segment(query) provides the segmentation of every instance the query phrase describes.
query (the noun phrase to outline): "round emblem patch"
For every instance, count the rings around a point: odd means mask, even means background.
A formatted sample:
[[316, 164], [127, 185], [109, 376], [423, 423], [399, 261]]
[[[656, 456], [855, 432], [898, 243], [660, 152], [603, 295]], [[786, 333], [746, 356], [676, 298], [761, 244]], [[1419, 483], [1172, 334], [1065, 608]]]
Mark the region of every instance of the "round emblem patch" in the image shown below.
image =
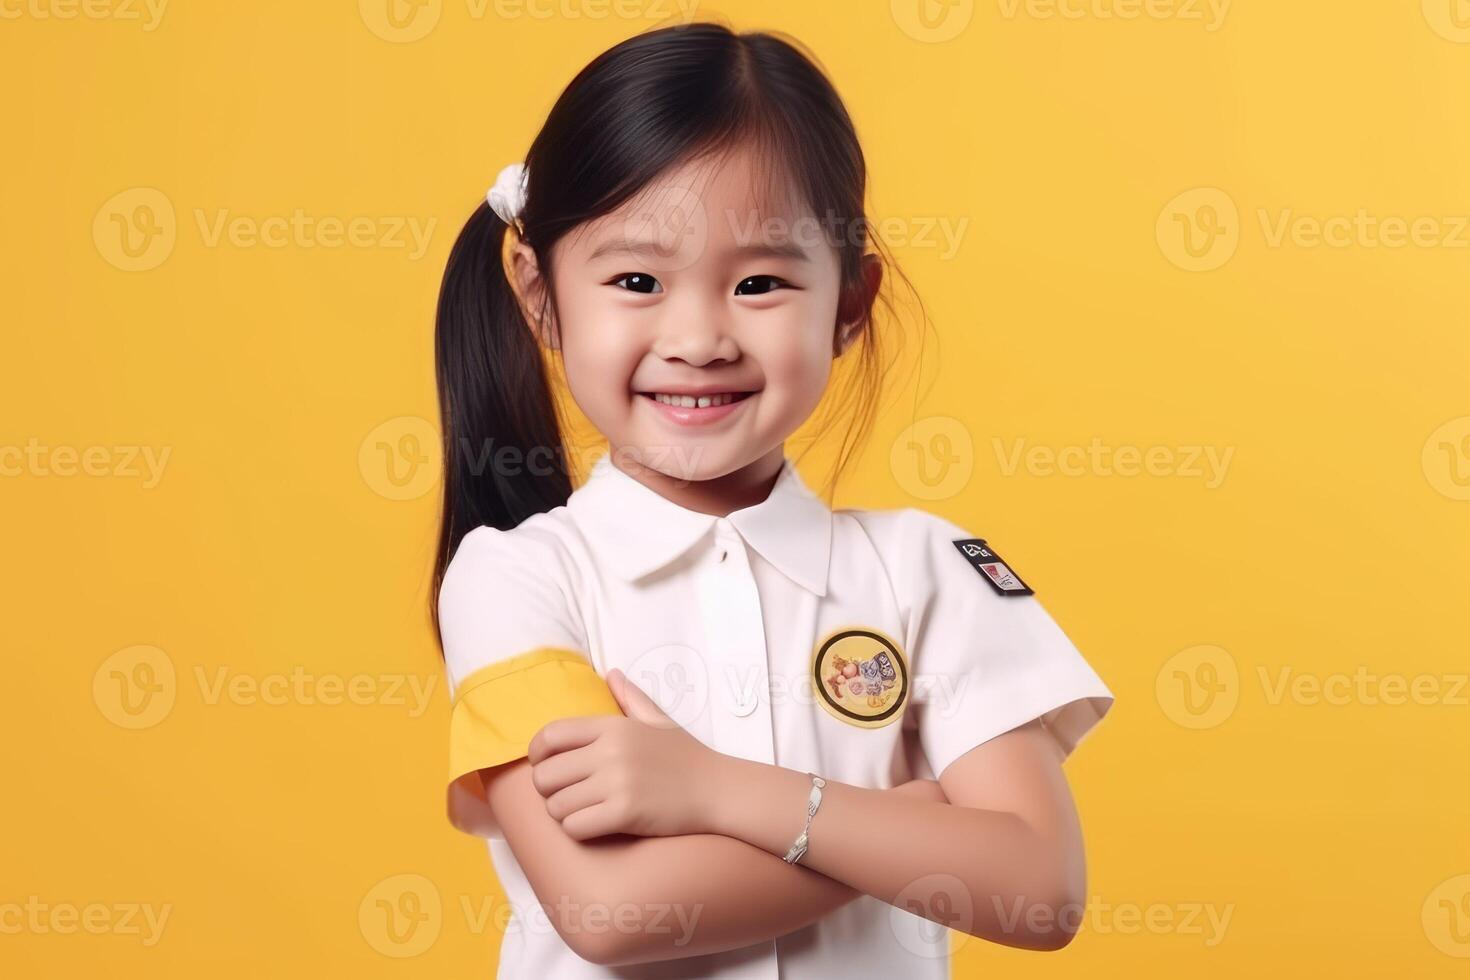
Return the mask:
[[909, 678], [907, 663], [898, 643], [881, 631], [865, 627], [842, 627], [828, 634], [815, 647], [812, 670], [817, 699], [830, 714], [851, 725], [866, 728], [882, 727], [899, 718], [907, 701]]

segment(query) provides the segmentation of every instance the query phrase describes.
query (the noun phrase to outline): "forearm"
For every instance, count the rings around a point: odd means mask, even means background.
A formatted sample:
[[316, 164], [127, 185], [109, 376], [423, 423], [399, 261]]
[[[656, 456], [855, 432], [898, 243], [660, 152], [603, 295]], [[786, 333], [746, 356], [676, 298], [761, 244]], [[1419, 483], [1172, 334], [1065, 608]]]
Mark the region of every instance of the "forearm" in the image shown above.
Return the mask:
[[[811, 828], [809, 846], [800, 863], [852, 888], [943, 924], [1002, 944], [1032, 948], [1054, 948], [1060, 935], [1054, 928], [1032, 933], [1026, 929], [1027, 910], [1040, 905], [1049, 916], [1074, 900], [1060, 847], [1014, 813], [955, 805], [828, 780]], [[730, 757], [720, 783], [727, 791], [710, 810], [710, 829], [746, 842], [771, 855], [784, 854], [803, 826], [811, 782], [807, 773]]]
[[590, 886], [590, 901], [625, 917], [626, 927], [603, 943], [598, 962], [616, 965], [681, 958], [723, 951], [777, 938], [804, 927], [857, 897], [858, 891], [808, 868], [801, 868], [739, 840], [711, 833], [672, 837], [608, 837], [576, 845], [583, 853], [587, 874], [581, 883]]
[[[546, 811], [530, 780], [530, 769], [521, 762], [486, 787], [505, 836], [555, 929], [582, 957], [609, 965], [687, 957], [737, 948], [784, 935], [804, 927], [858, 896], [859, 892], [812, 869], [796, 865], [732, 837], [712, 833], [644, 838], [620, 835], [579, 842], [567, 836]], [[913, 781], [891, 791], [896, 794], [942, 800], [944, 795], [935, 781]]]
[[531, 781], [531, 768], [523, 761], [509, 767], [487, 784], [487, 795], [505, 837], [553, 928], [584, 959], [606, 965], [689, 957], [741, 947], [798, 929], [858, 895], [854, 890], [809, 869], [794, 866], [736, 839], [709, 833], [647, 838], [618, 834], [587, 840], [574, 839], [551, 817]]
[[[712, 833], [660, 838], [615, 838], [593, 843], [617, 851], [618, 868], [609, 870], [620, 903], [647, 898], [650, 905], [679, 903], [691, 928], [674, 936], [650, 930], [628, 935], [619, 952], [617, 963], [636, 963], [710, 953], [773, 939], [801, 929], [863, 893], [804, 865], [790, 864], [772, 853], [731, 836]], [[935, 780], [913, 780], [879, 793], [943, 803], [944, 793]]]

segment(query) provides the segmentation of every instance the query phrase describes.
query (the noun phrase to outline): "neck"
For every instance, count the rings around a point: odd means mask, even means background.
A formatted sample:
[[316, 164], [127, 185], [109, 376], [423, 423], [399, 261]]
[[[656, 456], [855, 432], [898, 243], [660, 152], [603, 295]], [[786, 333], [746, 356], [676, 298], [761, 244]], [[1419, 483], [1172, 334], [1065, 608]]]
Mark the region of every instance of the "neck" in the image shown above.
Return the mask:
[[721, 476], [702, 480], [692, 480], [676, 475], [670, 475], [639, 462], [637, 453], [620, 451], [610, 447], [609, 456], [611, 464], [675, 504], [691, 511], [723, 517], [734, 511], [760, 503], [769, 496], [780, 474], [784, 461], [784, 444], [778, 444], [774, 449], [746, 465]]

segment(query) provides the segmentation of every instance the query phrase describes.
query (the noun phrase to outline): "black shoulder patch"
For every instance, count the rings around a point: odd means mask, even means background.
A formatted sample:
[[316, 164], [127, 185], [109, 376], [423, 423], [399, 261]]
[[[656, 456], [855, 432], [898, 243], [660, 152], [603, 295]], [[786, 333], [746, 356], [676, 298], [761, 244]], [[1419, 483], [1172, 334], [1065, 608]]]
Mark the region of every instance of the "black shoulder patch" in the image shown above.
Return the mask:
[[996, 592], [1003, 596], [1019, 596], [1034, 595], [1033, 591], [988, 545], [984, 539], [959, 539], [952, 542], [961, 554]]

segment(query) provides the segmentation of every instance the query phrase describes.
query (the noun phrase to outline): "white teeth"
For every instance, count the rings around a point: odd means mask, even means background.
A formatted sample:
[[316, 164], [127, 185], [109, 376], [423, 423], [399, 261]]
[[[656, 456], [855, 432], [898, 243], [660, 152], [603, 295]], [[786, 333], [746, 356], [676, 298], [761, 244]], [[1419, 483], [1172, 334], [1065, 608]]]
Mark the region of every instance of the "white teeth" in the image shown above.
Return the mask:
[[693, 408], [698, 408], [724, 405], [736, 400], [736, 395], [732, 393], [724, 393], [708, 396], [695, 396], [655, 393], [653, 397], [660, 402], [674, 407]]

